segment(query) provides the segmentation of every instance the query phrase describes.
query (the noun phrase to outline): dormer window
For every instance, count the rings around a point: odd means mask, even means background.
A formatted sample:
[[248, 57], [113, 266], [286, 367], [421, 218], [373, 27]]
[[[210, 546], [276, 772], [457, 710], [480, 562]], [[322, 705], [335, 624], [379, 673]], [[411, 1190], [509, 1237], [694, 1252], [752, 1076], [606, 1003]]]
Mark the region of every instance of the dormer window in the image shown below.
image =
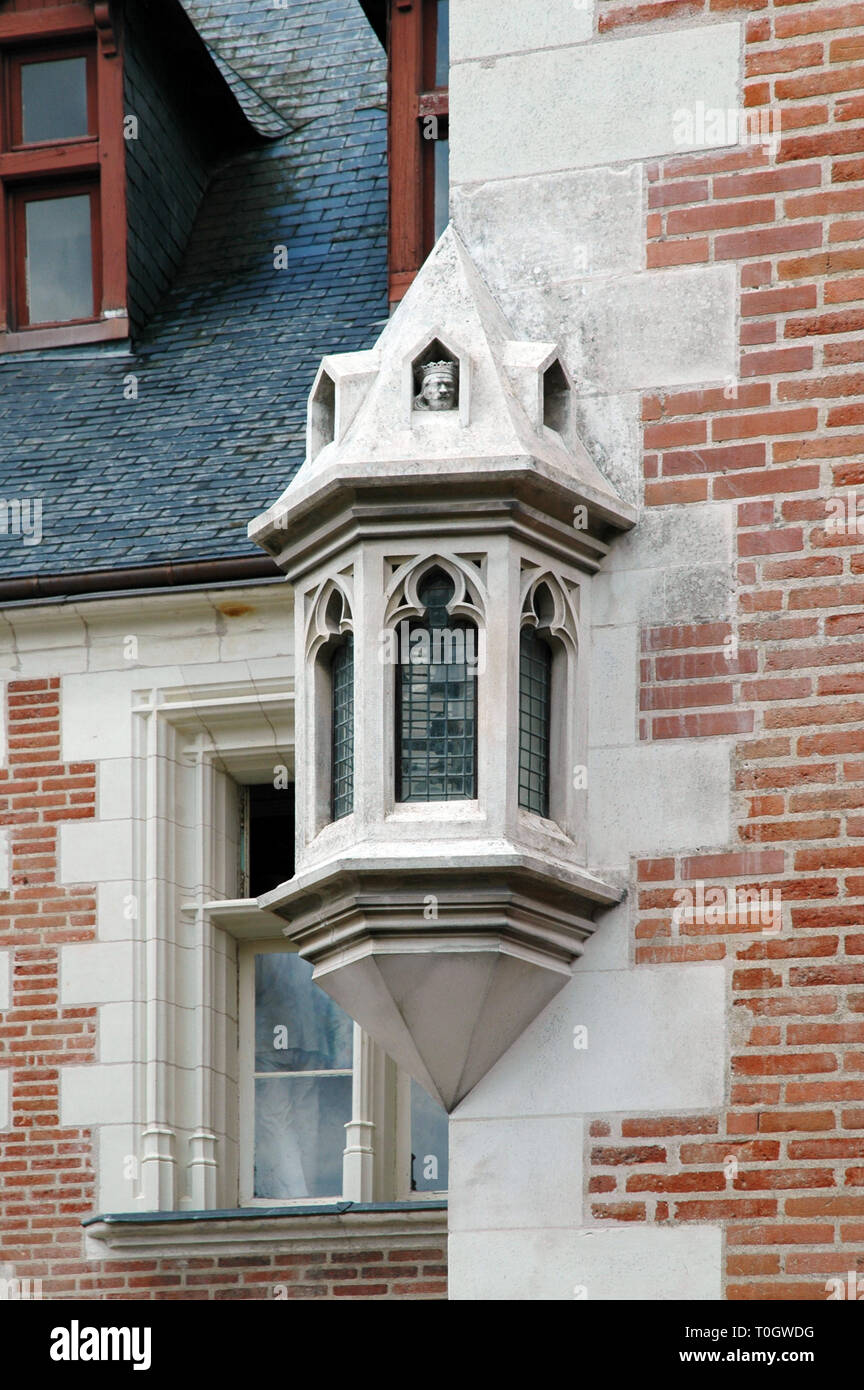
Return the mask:
[[121, 63], [110, 29], [104, 26], [98, 39], [95, 22], [80, 7], [0, 14], [0, 303], [0, 351], [17, 351], [127, 337], [123, 112]]
[[449, 220], [449, 0], [391, 0], [389, 27], [389, 158], [390, 180], [389, 275], [391, 302], [400, 300]]

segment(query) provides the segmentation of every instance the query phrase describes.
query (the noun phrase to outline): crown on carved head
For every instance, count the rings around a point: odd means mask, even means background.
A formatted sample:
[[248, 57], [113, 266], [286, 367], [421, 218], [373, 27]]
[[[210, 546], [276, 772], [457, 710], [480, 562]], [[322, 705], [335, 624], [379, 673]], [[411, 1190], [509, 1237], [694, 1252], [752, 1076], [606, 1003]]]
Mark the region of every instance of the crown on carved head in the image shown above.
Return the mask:
[[421, 381], [424, 381], [431, 372], [435, 372], [447, 376], [454, 384], [458, 379], [458, 364], [450, 360], [444, 360], [425, 363], [420, 366], [420, 371]]

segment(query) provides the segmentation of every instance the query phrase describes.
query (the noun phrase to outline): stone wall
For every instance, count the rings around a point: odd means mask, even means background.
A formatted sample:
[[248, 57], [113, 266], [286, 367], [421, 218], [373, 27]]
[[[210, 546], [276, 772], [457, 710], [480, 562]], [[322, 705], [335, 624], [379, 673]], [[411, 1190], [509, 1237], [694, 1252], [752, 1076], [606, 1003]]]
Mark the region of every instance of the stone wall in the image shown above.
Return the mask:
[[[451, 123], [454, 221], [519, 329], [563, 340], [580, 392], [581, 434], [599, 467], [642, 511], [637, 529], [615, 545], [596, 586], [591, 650], [590, 864], [629, 874], [629, 902], [602, 919], [571, 984], [457, 1111], [451, 1127], [451, 1266], [454, 1297], [825, 1299], [828, 1280], [861, 1266], [864, 1234], [862, 1070], [864, 725], [862, 531], [829, 528], [830, 498], [849, 498], [863, 481], [862, 264], [864, 42], [860, 7], [719, 0], [705, 3], [563, 5], [547, 29], [518, 4], [499, 25], [493, 4], [454, 0]], [[703, 908], [706, 892], [763, 894], [773, 907], [766, 922]], [[740, 139], [742, 109], [765, 140]]]

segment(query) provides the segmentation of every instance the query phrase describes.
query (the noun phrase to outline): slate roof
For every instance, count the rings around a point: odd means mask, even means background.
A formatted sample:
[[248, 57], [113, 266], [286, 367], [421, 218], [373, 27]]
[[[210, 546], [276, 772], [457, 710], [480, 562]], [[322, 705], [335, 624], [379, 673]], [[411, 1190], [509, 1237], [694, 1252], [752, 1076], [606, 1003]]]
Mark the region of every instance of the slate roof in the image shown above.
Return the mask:
[[[248, 520], [275, 500], [303, 460], [306, 397], [322, 354], [370, 346], [387, 315], [386, 274], [385, 57], [358, 0], [289, 0], [279, 9], [255, 0], [188, 0], [185, 7], [253, 124], [266, 133], [287, 132], [218, 169], [206, 193], [181, 270], [167, 298], [130, 355], [53, 353], [0, 362], [0, 498], [43, 498], [43, 542], [33, 546], [0, 532], [0, 578], [262, 554], [244, 535]], [[138, 400], [124, 400], [123, 381], [131, 373], [138, 378]], [[274, 245], [287, 245], [288, 270], [273, 269]]]

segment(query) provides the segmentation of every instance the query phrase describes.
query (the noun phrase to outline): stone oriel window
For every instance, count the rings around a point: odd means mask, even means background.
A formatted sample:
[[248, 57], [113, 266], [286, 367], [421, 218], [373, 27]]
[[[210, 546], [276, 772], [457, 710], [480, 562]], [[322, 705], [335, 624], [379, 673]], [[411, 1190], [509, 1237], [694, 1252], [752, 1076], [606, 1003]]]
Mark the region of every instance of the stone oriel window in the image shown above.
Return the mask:
[[82, 6], [69, 5], [45, 10], [28, 8], [0, 14], [0, 229], [0, 352], [128, 337], [126, 307], [125, 180], [121, 60], [109, 26], [100, 27]]
[[332, 721], [331, 767], [331, 813], [334, 821], [352, 812], [354, 793], [354, 660], [353, 637], [350, 633], [334, 648], [330, 666]]
[[452, 620], [447, 610], [456, 590], [452, 580], [442, 569], [430, 569], [418, 586], [417, 595], [425, 611], [425, 618], [413, 621], [401, 634], [397, 690], [397, 800], [401, 802], [476, 798], [476, 631], [470, 623]]
[[401, 299], [449, 218], [449, 0], [391, 0], [389, 19], [389, 150], [390, 186], [389, 267], [390, 301]]

